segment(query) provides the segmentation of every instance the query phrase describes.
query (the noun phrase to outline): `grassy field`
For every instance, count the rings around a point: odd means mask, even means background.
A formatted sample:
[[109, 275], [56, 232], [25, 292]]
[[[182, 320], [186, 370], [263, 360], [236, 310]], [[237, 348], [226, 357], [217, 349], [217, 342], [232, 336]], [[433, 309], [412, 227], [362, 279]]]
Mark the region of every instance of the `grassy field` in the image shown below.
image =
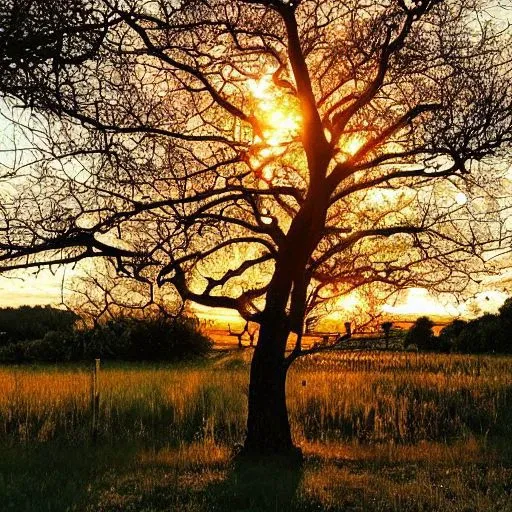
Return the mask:
[[512, 358], [373, 352], [335, 352], [305, 359], [293, 365], [288, 382], [288, 400], [294, 438], [307, 456], [302, 470], [238, 466], [231, 462], [232, 449], [244, 436], [250, 350], [218, 352], [202, 363], [167, 366], [143, 365], [105, 365], [98, 379], [101, 392], [96, 442], [92, 443], [91, 370], [84, 366], [0, 367], [0, 510], [13, 511], [183, 511], [231, 510], [462, 511], [512, 511]]

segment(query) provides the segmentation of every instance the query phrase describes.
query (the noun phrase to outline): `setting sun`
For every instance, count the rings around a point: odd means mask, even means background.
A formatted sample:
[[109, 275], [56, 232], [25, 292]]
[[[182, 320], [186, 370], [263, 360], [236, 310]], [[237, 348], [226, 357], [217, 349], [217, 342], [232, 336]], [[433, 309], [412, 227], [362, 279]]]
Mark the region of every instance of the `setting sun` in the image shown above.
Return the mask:
[[[251, 79], [246, 83], [250, 93], [255, 117], [260, 124], [264, 143], [272, 147], [276, 147], [289, 142], [297, 136], [300, 130], [301, 124], [301, 117], [296, 100], [288, 95], [287, 92], [273, 83], [271, 75], [265, 74], [259, 80]], [[270, 156], [269, 152], [271, 148], [267, 148], [260, 151], [261, 156]], [[262, 155], [264, 150], [267, 155]]]

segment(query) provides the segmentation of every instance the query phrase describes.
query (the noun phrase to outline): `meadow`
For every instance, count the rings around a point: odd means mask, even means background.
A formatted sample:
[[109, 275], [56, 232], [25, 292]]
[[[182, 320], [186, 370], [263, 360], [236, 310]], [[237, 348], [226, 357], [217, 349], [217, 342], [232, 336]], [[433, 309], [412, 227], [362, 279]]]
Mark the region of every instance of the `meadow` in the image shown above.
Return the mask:
[[100, 401], [92, 440], [91, 367], [82, 365], [0, 367], [0, 511], [158, 511], [257, 510], [438, 511], [512, 511], [512, 357], [420, 354], [404, 352], [338, 351], [301, 359], [291, 368], [288, 380], [288, 402], [294, 439], [302, 448], [306, 459], [301, 469], [247, 467], [232, 462], [232, 455], [244, 437], [249, 364], [252, 350], [217, 351], [201, 362], [168, 365], [104, 364], [99, 375]]

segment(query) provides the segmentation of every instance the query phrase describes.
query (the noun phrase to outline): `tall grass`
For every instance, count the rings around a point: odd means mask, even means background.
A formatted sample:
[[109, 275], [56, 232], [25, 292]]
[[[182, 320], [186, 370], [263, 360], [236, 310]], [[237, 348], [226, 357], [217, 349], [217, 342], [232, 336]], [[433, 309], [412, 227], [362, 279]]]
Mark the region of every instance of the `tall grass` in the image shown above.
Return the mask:
[[335, 353], [302, 361], [291, 375], [289, 393], [291, 414], [297, 438], [313, 441], [320, 439], [328, 441], [355, 439], [368, 442], [417, 442], [423, 440], [447, 441], [461, 436], [510, 434], [512, 415], [512, 358], [435, 355], [422, 355], [402, 353], [363, 353]]
[[[512, 432], [512, 357], [421, 355], [406, 353], [334, 353], [304, 359], [293, 366], [288, 379], [288, 401], [294, 438], [299, 444], [336, 442], [340, 441], [414, 443], [424, 440], [444, 441], [471, 436], [509, 436]], [[98, 427], [100, 442], [137, 441], [158, 447], [205, 440], [232, 446], [244, 437], [248, 381], [248, 350], [198, 366], [169, 366], [115, 365], [104, 368], [100, 375], [101, 396]], [[89, 440], [91, 421], [91, 371], [85, 367], [1, 367], [0, 372], [0, 441], [4, 445], [55, 440], [77, 442]]]
[[308, 456], [304, 468], [237, 467], [229, 462], [233, 444], [244, 439], [250, 349], [212, 358], [200, 366], [107, 365], [100, 374], [101, 394], [97, 442], [91, 443], [91, 368], [74, 366], [0, 367], [0, 510], [20, 512], [120, 512], [162, 512], [172, 510], [197, 512], [286, 510], [296, 512], [363, 510], [369, 512], [465, 511], [512, 512], [512, 453], [510, 445], [512, 430], [512, 357], [439, 356], [398, 353], [335, 353], [303, 359], [292, 367], [288, 381], [288, 400], [294, 438]]

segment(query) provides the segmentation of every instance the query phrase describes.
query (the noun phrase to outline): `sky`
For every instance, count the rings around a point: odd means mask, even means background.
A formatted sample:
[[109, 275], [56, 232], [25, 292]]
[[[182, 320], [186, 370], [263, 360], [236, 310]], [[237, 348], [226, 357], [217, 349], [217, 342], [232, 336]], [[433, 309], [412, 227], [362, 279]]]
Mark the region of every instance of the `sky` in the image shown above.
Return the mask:
[[53, 273], [48, 270], [41, 270], [38, 275], [28, 274], [23, 275], [19, 273], [7, 276], [0, 276], [0, 307], [14, 307], [22, 305], [59, 305], [62, 301], [62, 279], [65, 274], [64, 269], [59, 269]]
[[[454, 317], [468, 317], [474, 315], [476, 310], [479, 314], [486, 312], [495, 312], [507, 297], [506, 289], [512, 282], [512, 274], [508, 277], [504, 275], [498, 278], [496, 282], [489, 282], [487, 291], [482, 292], [466, 303], [458, 304], [453, 300], [442, 303], [426, 290], [419, 288], [411, 288], [402, 292], [394, 302], [383, 305], [383, 313], [388, 316], [394, 318], [417, 316], [423, 315], [447, 318]], [[69, 266], [67, 269], [41, 270], [37, 272], [28, 271], [16, 274], [0, 275], [0, 307], [43, 304], [57, 305], [62, 303], [63, 296], [66, 292], [63, 282], [64, 278], [70, 278], [74, 272]], [[0, 116], [0, 164], [8, 158], [8, 150], [12, 148], [15, 136], [13, 127]], [[221, 323], [237, 322], [237, 316], [227, 310], [212, 310], [198, 306], [194, 308], [200, 318], [211, 321], [215, 320]], [[0, 114], [6, 108], [0, 104]]]
[[[495, 282], [489, 282], [488, 290], [481, 293], [471, 300], [476, 307], [471, 308], [469, 303], [457, 304], [453, 301], [442, 303], [430, 294], [427, 290], [419, 288], [411, 288], [402, 292], [394, 302], [383, 306], [383, 313], [391, 318], [411, 317], [423, 315], [446, 318], [455, 317], [467, 317], [472, 316], [472, 311], [485, 312], [496, 312], [499, 307], [508, 296], [503, 290], [508, 284], [512, 285], [512, 273], [507, 277], [506, 275], [498, 276]], [[63, 278], [69, 279], [76, 271], [69, 267], [50, 270], [28, 271], [0, 275], [0, 307], [16, 307], [22, 305], [58, 305], [62, 303], [63, 294], [67, 292], [63, 284]], [[194, 306], [194, 310], [200, 318], [210, 323], [214, 322], [226, 328], [228, 324], [236, 324], [242, 322], [241, 318], [236, 314], [228, 310], [206, 308], [199, 306]], [[12, 124], [8, 123], [0, 116], [0, 162], [6, 162], [15, 137]]]
[[[457, 317], [467, 318], [473, 316], [475, 308], [479, 315], [485, 312], [495, 313], [509, 295], [503, 290], [490, 290], [481, 292], [469, 302], [457, 304], [453, 301], [442, 302], [434, 297], [428, 290], [421, 288], [409, 288], [401, 293], [394, 303], [385, 304], [382, 309], [384, 316], [399, 320], [403, 318], [409, 319], [424, 315], [446, 320]], [[52, 305], [57, 306], [62, 303], [62, 293], [66, 294], [66, 287], [62, 288], [63, 278], [68, 279], [76, 272], [69, 267], [67, 269], [61, 268], [53, 272], [42, 270], [36, 274], [22, 274], [6, 276], [0, 276], [0, 307], [15, 307], [23, 305]], [[243, 322], [237, 314], [229, 310], [221, 309], [213, 309], [195, 305], [192, 310], [209, 326], [227, 328], [228, 324], [234, 327]], [[471, 307], [471, 301], [477, 308]]]

